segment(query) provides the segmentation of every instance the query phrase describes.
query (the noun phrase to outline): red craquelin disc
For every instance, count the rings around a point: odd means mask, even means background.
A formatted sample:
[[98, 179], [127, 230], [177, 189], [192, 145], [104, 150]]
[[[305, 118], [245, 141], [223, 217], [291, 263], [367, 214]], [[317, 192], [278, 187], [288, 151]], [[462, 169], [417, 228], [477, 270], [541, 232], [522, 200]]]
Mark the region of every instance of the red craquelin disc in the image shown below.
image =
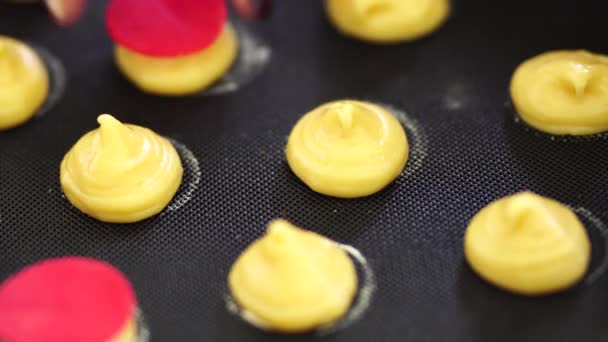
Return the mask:
[[115, 268], [103, 262], [81, 257], [69, 257], [57, 259], [50, 259], [30, 266], [8, 279], [0, 288], [0, 340], [7, 342], [32, 342], [36, 341], [53, 342], [106, 342], [122, 329], [127, 322], [134, 318], [136, 307], [136, 298], [128, 280]]
[[111, 38], [118, 44], [130, 50], [146, 55], [158, 57], [169, 57], [190, 54], [202, 50], [212, 44], [222, 31], [227, 19], [227, 12], [225, 0], [112, 0], [107, 8], [106, 23]]

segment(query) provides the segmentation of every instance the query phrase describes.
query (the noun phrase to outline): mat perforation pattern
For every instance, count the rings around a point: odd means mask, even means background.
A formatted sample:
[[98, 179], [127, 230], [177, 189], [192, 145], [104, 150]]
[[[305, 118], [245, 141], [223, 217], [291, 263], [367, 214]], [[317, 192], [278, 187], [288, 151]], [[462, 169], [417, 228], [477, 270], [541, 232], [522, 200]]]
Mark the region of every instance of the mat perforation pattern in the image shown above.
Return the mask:
[[[585, 139], [552, 139], [515, 121], [508, 94], [508, 82], [512, 71], [521, 60], [549, 49], [582, 47], [607, 54], [604, 2], [456, 0], [450, 21], [431, 38], [399, 46], [371, 46], [339, 36], [324, 19], [320, 1], [280, 0], [272, 21], [249, 27], [266, 39], [273, 48], [273, 59], [265, 71], [250, 84], [230, 95], [177, 99], [143, 95], [120, 77], [111, 60], [111, 45], [102, 26], [103, 1], [93, 1], [84, 20], [73, 28], [56, 29], [41, 8], [0, 5], [0, 32], [42, 45], [63, 62], [69, 75], [65, 94], [51, 111], [20, 128], [0, 133], [0, 279], [41, 258], [70, 254], [87, 255], [107, 260], [122, 269], [133, 282], [154, 341], [517, 341], [608, 341], [608, 275], [559, 295], [535, 299], [517, 297], [495, 289], [477, 278], [462, 261], [462, 236], [469, 218], [489, 201], [527, 188], [577, 208], [585, 208], [601, 221], [608, 222], [608, 137]], [[249, 327], [227, 312], [223, 298], [227, 273], [234, 258], [264, 230], [265, 223], [278, 215], [362, 250], [375, 272], [379, 286], [371, 307], [361, 321], [343, 331], [322, 338], [311, 335], [288, 337], [263, 333]], [[188, 146], [202, 167], [199, 188], [182, 208], [139, 223], [125, 226], [100, 223], [79, 213], [62, 197], [58, 181], [59, 161], [78, 137], [95, 126], [95, 116], [106, 111], [123, 120], [145, 126]], [[291, 174], [282, 155], [286, 137], [299, 116], [322, 102], [345, 97], [372, 100], [399, 108], [415, 119], [426, 140], [426, 157], [417, 171], [403, 176], [381, 193], [360, 200], [339, 200], [312, 193]], [[583, 216], [594, 246], [592, 270], [597, 269], [606, 254], [602, 234]]]

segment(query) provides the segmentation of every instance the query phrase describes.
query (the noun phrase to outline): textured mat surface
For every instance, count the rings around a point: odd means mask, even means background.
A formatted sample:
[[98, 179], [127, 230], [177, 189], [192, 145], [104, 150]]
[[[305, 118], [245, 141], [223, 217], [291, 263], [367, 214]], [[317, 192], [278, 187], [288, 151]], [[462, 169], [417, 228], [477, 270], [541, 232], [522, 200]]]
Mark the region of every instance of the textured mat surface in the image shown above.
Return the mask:
[[[513, 69], [524, 59], [551, 48], [584, 48], [608, 54], [605, 37], [605, 4], [601, 1], [512, 1], [456, 0], [451, 18], [434, 36], [415, 43], [395, 46], [371, 46], [339, 36], [326, 21], [319, 1], [278, 0], [273, 20], [254, 27], [273, 46], [272, 62], [258, 78], [235, 93], [218, 96], [171, 99], [142, 95], [120, 76], [113, 64], [111, 44], [103, 28], [103, 2], [94, 1], [82, 23], [68, 29], [55, 28], [40, 7], [0, 5], [0, 34], [12, 35], [41, 45], [61, 60], [68, 71], [65, 92], [53, 109], [20, 128], [0, 133], [0, 279], [41, 258], [70, 254], [92, 256], [113, 262], [127, 274], [135, 286], [154, 341], [505, 341], [528, 340], [557, 341], [608, 341], [608, 275], [602, 276], [606, 242], [600, 221], [608, 222], [608, 136], [587, 139], [553, 138], [516, 122], [509, 103], [508, 84]], [[269, 335], [251, 328], [227, 312], [223, 298], [227, 273], [236, 255], [263, 232], [265, 223], [279, 216], [362, 250], [376, 273], [378, 289], [368, 312], [360, 322], [334, 335], [288, 337]], [[474, 275], [462, 260], [462, 235], [470, 217], [491, 200], [528, 188], [577, 208], [593, 240], [592, 276], [575, 289], [559, 295], [535, 299], [516, 297], [489, 286]], [[134, 225], [102, 224], [81, 214], [62, 197], [58, 181], [59, 160], [80, 135], [95, 127], [95, 117], [106, 111], [125, 121], [149, 127], [185, 145], [199, 162], [200, 174], [196, 173], [196, 162], [189, 158], [185, 182], [171, 211]], [[414, 142], [415, 163], [389, 188], [369, 198], [354, 200], [328, 198], [311, 192], [291, 174], [282, 155], [286, 137], [299, 116], [322, 102], [347, 96], [386, 103], [407, 113], [406, 127]], [[179, 148], [184, 159], [189, 151]]]

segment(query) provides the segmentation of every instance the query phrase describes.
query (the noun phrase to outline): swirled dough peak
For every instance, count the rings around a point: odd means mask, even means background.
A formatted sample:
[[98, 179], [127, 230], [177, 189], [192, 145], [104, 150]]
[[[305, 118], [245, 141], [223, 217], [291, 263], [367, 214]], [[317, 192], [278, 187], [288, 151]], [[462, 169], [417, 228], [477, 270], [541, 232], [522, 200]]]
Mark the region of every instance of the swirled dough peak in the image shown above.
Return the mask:
[[379, 43], [388, 43], [413, 40], [431, 33], [439, 27], [446, 19], [449, 13], [449, 0], [326, 0], [326, 8], [329, 18], [339, 30], [348, 35], [364, 40]]
[[554, 51], [545, 53], [530, 59], [521, 64], [514, 73], [511, 83], [511, 96], [516, 109], [523, 120], [530, 125], [542, 131], [553, 134], [564, 135], [586, 135], [608, 131], [608, 56], [595, 54], [582, 50], [575, 51]]
[[404, 168], [408, 157], [408, 144], [405, 132], [399, 121], [390, 113], [378, 105], [366, 102], [347, 100], [326, 103], [304, 115], [294, 127], [288, 140], [286, 154], [289, 165], [294, 173], [313, 190], [326, 195], [349, 198], [366, 196], [381, 190], [398, 176]]
[[61, 184], [64, 192], [72, 204], [85, 213], [102, 221], [123, 223], [139, 221], [159, 213], [170, 201], [178, 189], [181, 182], [183, 170], [179, 156], [169, 141], [150, 130], [139, 126], [124, 124], [106, 113], [98, 117], [99, 128], [84, 135], [65, 156], [61, 164]]
[[43, 62], [34, 50], [20, 41], [0, 35], [0, 130], [12, 128], [29, 120], [45, 101], [47, 97], [49, 89], [48, 73]]
[[284, 332], [302, 332], [335, 321], [346, 313], [350, 306], [357, 289], [357, 276], [353, 262], [343, 249], [334, 242], [315, 233], [300, 229], [283, 220], [276, 220], [269, 225], [266, 235], [249, 246], [233, 265], [229, 275], [229, 287], [235, 299], [250, 316], [263, 327]]
[[590, 256], [590, 242], [584, 227], [573, 212], [566, 206], [553, 200], [528, 192], [523, 192], [495, 201], [480, 211], [470, 223], [465, 235], [465, 255], [472, 268], [482, 277], [499, 287], [518, 293], [529, 295], [536, 295], [554, 292], [571, 286], [583, 277], [589, 264]]

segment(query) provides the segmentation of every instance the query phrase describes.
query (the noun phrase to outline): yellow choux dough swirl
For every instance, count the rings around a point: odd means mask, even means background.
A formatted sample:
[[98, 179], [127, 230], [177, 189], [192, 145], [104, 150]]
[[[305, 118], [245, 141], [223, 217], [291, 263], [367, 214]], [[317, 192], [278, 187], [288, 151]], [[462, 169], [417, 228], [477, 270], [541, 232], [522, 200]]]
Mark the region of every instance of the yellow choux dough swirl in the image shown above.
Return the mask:
[[121, 46], [116, 46], [115, 55], [117, 65], [124, 75], [143, 91], [160, 95], [186, 95], [200, 91], [206, 88], [223, 76], [232, 65], [236, 57], [238, 49], [238, 41], [237, 36], [233, 28], [228, 23], [224, 30], [212, 45], [199, 52], [182, 56], [170, 57], [159, 57], [147, 56], [127, 49]]
[[286, 150], [287, 161], [293, 172], [314, 191], [327, 195], [348, 198], [367, 196], [381, 190], [398, 176], [404, 168], [408, 157], [408, 143], [403, 127], [395, 117], [380, 106], [367, 102], [344, 100], [324, 104], [303, 116], [294, 127], [289, 137]]
[[12, 128], [29, 120], [45, 101], [49, 91], [49, 77], [44, 63], [34, 50], [20, 41], [0, 35], [0, 130]]
[[470, 222], [465, 235], [465, 254], [469, 264], [481, 277], [501, 288], [525, 295], [539, 295], [554, 292], [571, 286], [581, 279], [585, 273], [590, 260], [590, 242], [585, 229], [575, 214], [566, 206], [556, 201], [528, 192], [523, 192], [495, 201], [480, 211]]
[[560, 135], [585, 135], [608, 131], [608, 56], [595, 54], [582, 50], [575, 51], [553, 51], [542, 54], [526, 61], [518, 67], [513, 76], [511, 83], [511, 96], [516, 109], [523, 120], [530, 125], [544, 132]]
[[337, 320], [347, 312], [356, 293], [357, 285], [357, 276], [353, 262], [343, 249], [334, 242], [315, 233], [299, 229], [283, 220], [276, 220], [269, 225], [266, 235], [256, 241], [246, 249], [233, 265], [229, 275], [229, 286], [232, 294], [237, 302], [254, 322], [264, 328], [288, 333], [303, 332]]
[[438, 28], [447, 19], [449, 12], [449, 0], [326, 0], [326, 8], [329, 18], [339, 30], [346, 34], [366, 41], [378, 43], [389, 43], [414, 40], [429, 34]]
[[109, 115], [105, 114], [98, 117], [99, 128], [84, 135], [65, 156], [61, 164], [60, 175], [63, 191], [72, 204], [85, 213], [102, 221], [124, 223], [139, 221], [159, 213], [170, 201], [178, 189], [181, 182], [183, 170], [180, 159], [175, 149], [169, 141], [148, 129], [133, 125], [125, 125]]

